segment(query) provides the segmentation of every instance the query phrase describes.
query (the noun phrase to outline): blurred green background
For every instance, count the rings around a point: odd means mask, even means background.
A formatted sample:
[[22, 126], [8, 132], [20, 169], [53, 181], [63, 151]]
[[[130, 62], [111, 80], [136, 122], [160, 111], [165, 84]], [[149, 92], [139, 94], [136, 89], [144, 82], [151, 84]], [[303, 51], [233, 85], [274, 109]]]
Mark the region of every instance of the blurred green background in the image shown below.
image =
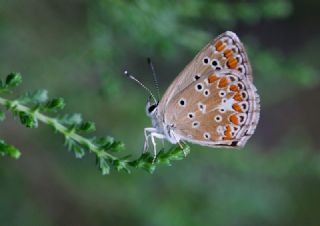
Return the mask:
[[66, 112], [81, 112], [85, 118], [96, 122], [99, 135], [109, 134], [126, 143], [126, 152], [139, 157], [143, 144], [143, 128], [151, 124], [145, 113], [146, 93], [122, 75], [125, 68], [152, 87], [152, 78], [145, 57], [152, 56], [159, 79], [162, 94], [175, 77], [203, 46], [216, 36], [226, 30], [231, 30], [237, 33], [247, 48], [253, 67], [254, 80], [261, 98], [261, 119], [254, 135], [243, 150], [220, 150], [197, 146], [191, 146], [191, 153], [186, 160], [175, 162], [172, 167], [159, 167], [153, 175], [137, 170], [130, 174], [112, 172], [111, 176], [102, 176], [94, 165], [94, 157], [89, 155], [82, 160], [77, 160], [64, 148], [62, 136], [54, 134], [46, 125], [34, 130], [26, 129], [11, 117], [0, 125], [0, 137], [21, 149], [23, 154], [20, 160], [0, 158], [0, 225], [141, 225], [152, 226], [175, 225], [181, 226], [196, 225], [320, 225], [320, 172], [319, 135], [320, 85], [319, 74], [320, 28], [317, 24], [320, 20], [320, 2], [291, 0], [231, 1], [187, 0], [181, 1], [124, 0], [0, 0], [0, 73], [3, 77], [12, 71], [22, 72], [24, 83], [18, 92], [46, 88], [53, 97], [63, 96], [67, 103]]

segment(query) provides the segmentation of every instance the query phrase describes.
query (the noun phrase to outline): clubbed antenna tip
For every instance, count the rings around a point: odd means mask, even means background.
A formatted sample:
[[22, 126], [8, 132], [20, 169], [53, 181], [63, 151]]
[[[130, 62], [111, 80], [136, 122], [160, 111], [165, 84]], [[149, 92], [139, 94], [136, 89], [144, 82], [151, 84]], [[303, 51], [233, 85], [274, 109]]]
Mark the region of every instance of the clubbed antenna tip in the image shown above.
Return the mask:
[[126, 70], [125, 69], [124, 73], [126, 76], [134, 81], [146, 90], [150, 95], [153, 99], [155, 103], [159, 102], [157, 100], [149, 88], [148, 89], [145, 85], [132, 75]]

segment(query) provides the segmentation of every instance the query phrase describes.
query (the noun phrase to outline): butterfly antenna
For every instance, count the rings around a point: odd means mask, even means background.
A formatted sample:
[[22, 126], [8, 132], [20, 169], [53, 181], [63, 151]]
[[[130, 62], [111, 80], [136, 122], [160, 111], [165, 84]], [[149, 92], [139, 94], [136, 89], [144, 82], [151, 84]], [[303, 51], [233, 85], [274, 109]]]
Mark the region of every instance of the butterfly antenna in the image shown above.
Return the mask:
[[150, 95], [156, 104], [157, 103], [158, 103], [157, 99], [155, 97], [149, 88], [148, 89], [145, 85], [132, 75], [126, 70], [125, 69], [124, 73], [127, 77], [133, 80], [147, 91]]
[[157, 77], [155, 71], [153, 64], [150, 57], [147, 58], [148, 62], [148, 63], [151, 69], [153, 77], [155, 87], [157, 91], [157, 95], [159, 100], [160, 100], [160, 91]]

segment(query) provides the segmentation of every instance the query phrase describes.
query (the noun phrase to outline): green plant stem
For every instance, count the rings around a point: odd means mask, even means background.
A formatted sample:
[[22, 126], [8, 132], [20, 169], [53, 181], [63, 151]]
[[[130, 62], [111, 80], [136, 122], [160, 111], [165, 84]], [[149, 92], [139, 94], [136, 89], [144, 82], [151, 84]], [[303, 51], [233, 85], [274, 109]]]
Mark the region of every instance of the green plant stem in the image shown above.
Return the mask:
[[37, 111], [32, 111], [32, 109], [19, 103], [18, 101], [13, 101], [0, 97], [0, 104], [4, 106], [9, 106], [13, 107], [18, 110], [18, 111], [28, 113], [26, 114], [31, 114], [37, 119], [45, 124], [53, 126], [55, 130], [63, 134], [67, 137], [72, 139], [78, 143], [80, 144], [84, 144], [88, 147], [89, 151], [94, 152], [97, 156], [102, 157], [106, 157], [112, 160], [118, 159], [116, 157], [100, 149], [93, 142], [88, 139], [74, 132], [69, 130], [66, 126], [62, 125], [57, 119], [47, 116]]

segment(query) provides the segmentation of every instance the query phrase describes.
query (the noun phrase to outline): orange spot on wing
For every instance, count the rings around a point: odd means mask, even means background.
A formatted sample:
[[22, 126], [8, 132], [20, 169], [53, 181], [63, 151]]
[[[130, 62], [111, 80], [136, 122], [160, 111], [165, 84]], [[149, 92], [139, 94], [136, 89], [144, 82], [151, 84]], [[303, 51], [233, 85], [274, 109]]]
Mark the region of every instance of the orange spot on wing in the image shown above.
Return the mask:
[[238, 86], [234, 84], [230, 86], [230, 90], [234, 92], [235, 92], [239, 91]]
[[238, 63], [236, 59], [232, 57], [231, 56], [228, 60], [227, 65], [229, 68], [234, 69], [236, 68], [237, 64]]
[[211, 83], [212, 83], [219, 79], [216, 75], [212, 74], [213, 75], [208, 76], [208, 82]]
[[224, 51], [224, 56], [228, 58], [232, 57], [233, 55], [233, 54], [232, 50], [228, 49]]
[[221, 88], [226, 87], [228, 84], [228, 79], [226, 77], [222, 77], [219, 82], [218, 87]]
[[233, 97], [234, 100], [241, 101], [243, 100], [241, 95], [238, 91]]
[[218, 41], [215, 45], [216, 50], [219, 52], [220, 52], [225, 48], [225, 44], [221, 41]]
[[236, 114], [234, 114], [230, 116], [229, 119], [233, 124], [238, 125], [239, 123], [239, 122], [238, 118]]
[[224, 136], [223, 138], [224, 140], [228, 140], [232, 139], [231, 131], [231, 127], [228, 125], [227, 124], [226, 129], [224, 132]]
[[236, 103], [235, 102], [232, 106], [232, 107], [235, 111], [242, 112], [242, 110], [240, 106]]

